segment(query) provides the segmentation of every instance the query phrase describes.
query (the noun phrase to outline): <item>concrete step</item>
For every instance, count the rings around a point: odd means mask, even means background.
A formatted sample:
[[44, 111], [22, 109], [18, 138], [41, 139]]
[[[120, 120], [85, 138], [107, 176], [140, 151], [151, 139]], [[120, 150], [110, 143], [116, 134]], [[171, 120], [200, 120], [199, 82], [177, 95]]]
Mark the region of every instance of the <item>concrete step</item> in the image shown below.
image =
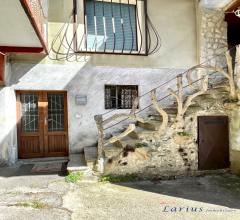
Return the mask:
[[84, 155], [87, 166], [91, 168], [92, 169], [94, 169], [95, 164], [96, 166], [97, 156], [97, 147], [84, 147]]
[[67, 167], [67, 171], [70, 172], [85, 172], [90, 170], [90, 169], [87, 165], [87, 164], [85, 160], [84, 154], [70, 154], [69, 159], [69, 161]]

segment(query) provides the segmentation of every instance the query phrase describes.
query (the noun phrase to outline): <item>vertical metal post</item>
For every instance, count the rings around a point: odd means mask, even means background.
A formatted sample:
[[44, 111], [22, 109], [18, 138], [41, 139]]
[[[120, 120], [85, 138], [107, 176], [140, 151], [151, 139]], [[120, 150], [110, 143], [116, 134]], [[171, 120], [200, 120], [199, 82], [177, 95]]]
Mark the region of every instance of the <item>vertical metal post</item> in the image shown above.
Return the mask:
[[77, 0], [73, 0], [73, 43], [74, 51], [77, 51], [78, 46], [76, 45], [78, 45], [77, 38]]

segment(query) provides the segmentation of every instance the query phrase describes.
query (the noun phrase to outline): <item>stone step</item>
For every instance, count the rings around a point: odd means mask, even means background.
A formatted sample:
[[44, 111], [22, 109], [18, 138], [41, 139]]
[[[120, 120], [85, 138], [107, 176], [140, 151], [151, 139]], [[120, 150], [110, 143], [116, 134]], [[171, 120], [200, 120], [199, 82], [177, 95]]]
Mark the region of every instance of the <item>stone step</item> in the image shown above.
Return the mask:
[[[121, 139], [121, 140], [130, 139], [128, 138], [134, 139], [138, 139], [138, 137], [137, 133], [142, 130], [143, 130], [145, 129], [136, 126], [135, 130], [127, 135], [127, 136]], [[117, 136], [119, 135], [127, 129], [129, 127], [126, 125], [121, 128], [125, 128], [124, 129], [120, 129], [119, 132], [115, 132], [115, 134], [113, 135]], [[107, 143], [110, 138], [113, 137], [112, 135], [104, 138], [104, 142]], [[119, 144], [119, 141], [117, 141], [113, 143], [116, 147], [121, 147], [121, 144]], [[137, 121], [136, 124], [137, 126]]]
[[117, 155], [122, 152], [123, 148], [121, 147], [116, 147], [116, 146], [112, 144], [113, 145], [109, 145], [105, 147], [104, 148], [104, 152], [106, 157], [110, 158]]
[[105, 156], [109, 158], [110, 158], [117, 155], [123, 151], [123, 150], [126, 146], [126, 145], [130, 144], [132, 145], [136, 143], [138, 141], [133, 139], [132, 139], [128, 137], [126, 137], [125, 140], [118, 141], [117, 145], [116, 142], [112, 144], [110, 144], [104, 147]]
[[49, 157], [45, 158], [41, 158], [25, 159], [19, 159], [17, 163], [18, 164], [20, 165], [25, 164], [29, 164], [44, 163], [53, 163], [60, 162], [58, 163], [63, 162], [61, 163], [67, 162], [69, 161], [69, 157]]
[[141, 142], [143, 140], [149, 140], [153, 139], [157, 132], [158, 131], [145, 130], [144, 131], [138, 132], [139, 141]]
[[91, 168], [92, 169], [94, 169], [95, 164], [96, 166], [97, 156], [97, 147], [84, 147], [84, 155], [87, 166]]
[[164, 108], [165, 111], [170, 115], [176, 115], [177, 113], [177, 106], [172, 106]]
[[212, 88], [208, 89], [211, 91], [211, 90], [215, 90], [219, 92], [228, 92], [229, 90], [229, 83], [225, 83], [223, 84], [213, 85]]
[[69, 161], [67, 166], [67, 170], [69, 173], [72, 172], [86, 172], [90, 171], [90, 169], [87, 165], [86, 161], [85, 160], [84, 154], [70, 154], [69, 159]]
[[158, 130], [160, 125], [162, 124], [160, 123], [162, 122], [153, 120], [149, 120], [147, 121], [143, 122], [145, 123], [139, 122], [137, 122], [136, 125], [137, 126], [144, 129], [154, 131]]
[[138, 138], [138, 134], [137, 130], [134, 130], [134, 131], [128, 134], [128, 138], [129, 137], [133, 139], [138, 139], [139, 137]]
[[[158, 113], [152, 113], [148, 114], [148, 121], [156, 121], [160, 123], [162, 122], [162, 116]], [[174, 122], [176, 117], [176, 115], [167, 115], [169, 116], [169, 120], [170, 122]]]
[[[136, 126], [135, 130], [126, 137], [121, 140], [126, 140], [130, 139], [139, 140], [139, 136], [138, 134], [144, 131], [146, 131], [146, 129], [142, 127], [138, 126], [138, 122], [136, 122]], [[161, 124], [161, 122], [159, 121], [153, 121], [156, 123]], [[151, 120], [147, 120], [150, 122], [151, 122]]]
[[[169, 118], [169, 122], [174, 122], [177, 114], [177, 106], [171, 106], [173, 107], [165, 108], [165, 109], [168, 114]], [[162, 117], [159, 113], [155, 112], [147, 115], [150, 120], [162, 122]], [[190, 105], [188, 109], [191, 109], [192, 111], [196, 110], [201, 109], [201, 107], [196, 100], [195, 102], [194, 102]]]

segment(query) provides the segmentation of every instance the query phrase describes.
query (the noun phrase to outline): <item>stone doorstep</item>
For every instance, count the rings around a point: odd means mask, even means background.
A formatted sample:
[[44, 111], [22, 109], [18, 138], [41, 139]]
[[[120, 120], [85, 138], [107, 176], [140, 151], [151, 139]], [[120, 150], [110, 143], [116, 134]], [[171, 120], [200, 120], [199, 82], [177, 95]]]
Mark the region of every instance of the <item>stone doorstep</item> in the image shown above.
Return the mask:
[[92, 170], [96, 169], [95, 168], [95, 167], [97, 160], [97, 147], [84, 147], [84, 155], [87, 166], [88, 167]]
[[89, 167], [87, 165], [83, 154], [70, 154], [69, 159], [69, 161], [67, 167], [67, 171], [70, 172], [75, 172], [80, 171], [82, 172], [89, 171]]
[[84, 147], [84, 154], [86, 162], [93, 162], [97, 160], [97, 147]]
[[17, 161], [17, 165], [30, 164], [45, 163], [62, 163], [67, 162], [69, 161], [69, 157], [49, 157], [45, 158], [41, 158], [25, 159], [20, 159]]

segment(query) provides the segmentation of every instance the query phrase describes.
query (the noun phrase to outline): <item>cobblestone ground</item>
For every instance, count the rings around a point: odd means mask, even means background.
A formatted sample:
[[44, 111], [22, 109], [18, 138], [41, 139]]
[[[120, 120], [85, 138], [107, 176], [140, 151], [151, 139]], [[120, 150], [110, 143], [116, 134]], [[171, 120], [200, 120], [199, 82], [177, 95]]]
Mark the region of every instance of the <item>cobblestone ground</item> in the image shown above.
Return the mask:
[[0, 168], [0, 220], [32, 220], [30, 219], [38, 220], [63, 220], [72, 219], [76, 220], [89, 219], [102, 219], [106, 220], [111, 219], [137, 220], [142, 219], [152, 220], [161, 219], [174, 220], [209, 219], [240, 220], [240, 178], [230, 174], [215, 175], [200, 177], [163, 181], [143, 181], [120, 184], [100, 183], [91, 179], [84, 179], [75, 184], [65, 182], [64, 177], [58, 174], [42, 175], [32, 175], [26, 172], [26, 167], [20, 169], [16, 168]]

